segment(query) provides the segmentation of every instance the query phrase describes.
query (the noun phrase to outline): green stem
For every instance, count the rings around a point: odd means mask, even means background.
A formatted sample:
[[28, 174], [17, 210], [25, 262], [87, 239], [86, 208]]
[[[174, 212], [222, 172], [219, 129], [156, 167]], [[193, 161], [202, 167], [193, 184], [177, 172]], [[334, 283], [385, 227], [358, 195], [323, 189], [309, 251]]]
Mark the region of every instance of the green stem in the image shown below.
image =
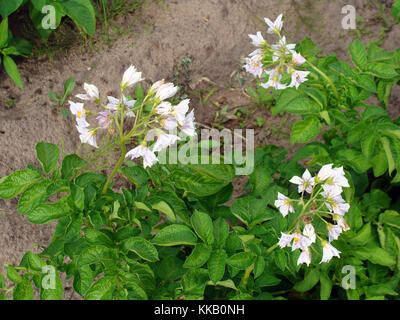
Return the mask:
[[339, 96], [337, 90], [335, 86], [331, 80], [327, 75], [314, 65], [307, 60], [306, 63], [310, 66], [326, 80], [330, 85], [333, 88], [336, 98], [339, 99]]
[[108, 178], [102, 192], [102, 194], [105, 194], [107, 190], [110, 183], [117, 172], [118, 170], [121, 166], [125, 158], [127, 151], [126, 153], [126, 149], [125, 142], [122, 142], [121, 145], [121, 156], [119, 160], [113, 170], [111, 174]]
[[242, 279], [240, 283], [240, 287], [246, 290], [249, 278], [249, 277], [254, 268], [254, 264], [252, 264], [252, 265], [245, 269], [245, 272]]

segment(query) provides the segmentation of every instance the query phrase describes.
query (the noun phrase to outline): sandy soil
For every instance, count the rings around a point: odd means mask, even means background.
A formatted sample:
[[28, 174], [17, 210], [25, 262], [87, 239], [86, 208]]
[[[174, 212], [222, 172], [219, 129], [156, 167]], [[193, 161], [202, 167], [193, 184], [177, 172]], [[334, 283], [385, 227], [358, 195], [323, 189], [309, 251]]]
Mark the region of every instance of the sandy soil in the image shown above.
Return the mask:
[[[203, 106], [195, 95], [191, 96], [197, 120], [204, 125], [210, 125], [215, 119], [215, 101], [223, 101], [231, 110], [238, 107], [253, 108], [254, 104], [242, 91], [236, 78], [240, 73], [241, 59], [253, 50], [247, 34], [264, 29], [263, 17], [275, 18], [282, 11], [285, 15], [285, 27], [287, 38], [293, 43], [309, 35], [318, 45], [324, 47], [326, 52], [336, 52], [342, 59], [347, 57], [346, 48], [353, 39], [352, 35], [341, 27], [341, 8], [346, 4], [356, 4], [357, 15], [362, 17], [364, 28], [371, 28], [362, 37], [363, 42], [378, 38], [383, 23], [375, 6], [369, 4], [373, 1], [282, 0], [164, 0], [164, 6], [150, 0], [141, 12], [122, 17], [115, 23], [119, 28], [130, 32], [119, 36], [109, 47], [99, 40], [93, 40], [93, 50], [80, 46], [73, 47], [67, 56], [56, 55], [54, 61], [47, 57], [23, 61], [19, 66], [25, 88], [20, 91], [4, 73], [0, 73], [0, 177], [18, 169], [25, 168], [28, 163], [36, 164], [34, 146], [40, 140], [59, 144], [64, 143], [65, 152], [74, 152], [79, 142], [72, 118], [65, 119], [59, 111], [51, 109], [47, 94], [49, 88], [58, 92], [62, 90], [63, 82], [72, 75], [76, 78], [77, 84], [74, 94], [80, 93], [84, 82], [95, 83], [104, 95], [117, 94], [122, 72], [132, 63], [140, 69], [147, 80], [152, 82], [164, 78], [172, 81], [182, 58], [190, 57], [193, 62], [189, 69], [187, 83], [193, 92], [216, 87], [216, 92]], [[45, 247], [51, 238], [53, 225], [33, 226], [23, 217], [15, 213], [16, 201], [0, 201], [0, 247], [0, 266], [4, 263], [17, 264], [27, 250], [38, 251], [37, 247]], [[257, 116], [263, 117], [266, 121], [265, 127], [258, 130], [257, 142], [265, 142], [282, 143], [282, 136], [271, 133], [283, 120], [279, 118], [272, 118], [267, 110], [254, 110], [245, 127], [252, 127]], [[398, 24], [389, 31], [383, 46], [390, 50], [398, 49], [400, 42], [400, 29]], [[399, 88], [396, 88], [390, 107], [391, 114], [399, 115]], [[6, 108], [8, 99], [16, 99], [16, 104], [10, 109]], [[239, 123], [232, 119], [225, 125], [232, 128]], [[283, 135], [290, 129], [282, 127], [280, 131]], [[204, 76], [211, 81], [201, 80]]]

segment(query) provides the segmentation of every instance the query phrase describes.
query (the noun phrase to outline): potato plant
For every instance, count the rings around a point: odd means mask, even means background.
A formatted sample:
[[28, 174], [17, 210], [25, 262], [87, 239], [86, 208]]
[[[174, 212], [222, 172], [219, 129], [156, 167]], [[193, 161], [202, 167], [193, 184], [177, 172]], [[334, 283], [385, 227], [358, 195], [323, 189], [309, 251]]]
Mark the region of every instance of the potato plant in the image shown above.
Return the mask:
[[[76, 96], [81, 102], [70, 101], [70, 111], [75, 116], [80, 141], [96, 151], [88, 156], [81, 152], [64, 155], [55, 144], [40, 142], [35, 146], [40, 167], [30, 166], [0, 179], [0, 199], [18, 198], [18, 214], [23, 214], [33, 224], [56, 222], [54, 234], [47, 248], [38, 254], [27, 252], [18, 266], [6, 265], [8, 281], [0, 274], [0, 299], [33, 299], [36, 287], [42, 299], [63, 299], [63, 287], [60, 274], [73, 281], [73, 289], [85, 299], [122, 300], [155, 299], [195, 300], [200, 299], [255, 299], [259, 300], [296, 299], [396, 299], [399, 291], [400, 269], [400, 216], [399, 211], [400, 129], [398, 120], [393, 121], [387, 113], [392, 86], [399, 82], [399, 52], [387, 52], [374, 45], [364, 47], [358, 40], [349, 46], [353, 67], [332, 55], [319, 54], [320, 50], [308, 37], [297, 45], [289, 44], [282, 32], [282, 14], [274, 22], [266, 18], [267, 32], [278, 38], [278, 43], [270, 46], [260, 32], [249, 37], [257, 48], [246, 60], [245, 69], [257, 77], [261, 91], [273, 89], [276, 102], [273, 108], [275, 113], [287, 112], [301, 115], [302, 119], [293, 125], [290, 142], [304, 144], [292, 158], [287, 157], [288, 149], [268, 144], [256, 150], [254, 171], [250, 174], [243, 196], [233, 198], [237, 163], [225, 164], [221, 155], [219, 164], [206, 164], [202, 161], [185, 164], [161, 163], [161, 152], [176, 144], [178, 149], [186, 148], [187, 137], [196, 136], [194, 111], [189, 112], [190, 101], [176, 99], [177, 87], [163, 80], [156, 82], [145, 92], [140, 84], [143, 75], [132, 66], [123, 75], [120, 98], [103, 97], [95, 85], [84, 83], [85, 93]], [[374, 95], [380, 105], [369, 105], [367, 100]], [[88, 120], [95, 115], [99, 125], [93, 127]], [[204, 150], [204, 142], [194, 147]], [[111, 169], [107, 162], [116, 158]]]

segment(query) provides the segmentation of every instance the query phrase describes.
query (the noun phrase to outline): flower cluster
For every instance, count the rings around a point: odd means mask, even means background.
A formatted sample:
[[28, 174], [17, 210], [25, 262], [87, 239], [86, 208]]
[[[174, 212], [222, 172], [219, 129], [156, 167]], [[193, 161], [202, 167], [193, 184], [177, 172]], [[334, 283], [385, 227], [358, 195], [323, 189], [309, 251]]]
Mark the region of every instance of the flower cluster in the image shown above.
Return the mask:
[[[268, 44], [262, 35], [260, 31], [253, 35], [249, 35], [253, 45], [258, 48], [250, 54], [245, 60], [246, 64], [244, 66], [245, 70], [256, 77], [263, 79], [261, 86], [265, 88], [273, 88], [277, 90], [282, 90], [290, 87], [294, 87], [298, 88], [303, 82], [307, 81], [308, 71], [297, 70], [297, 68], [306, 62], [305, 58], [295, 51], [295, 44], [287, 44], [286, 37], [281, 35], [281, 31], [283, 26], [282, 14], [273, 22], [265, 17], [265, 21], [269, 28], [267, 31], [270, 34], [276, 34], [279, 38], [278, 42], [272, 45]], [[288, 78], [287, 82], [285, 78]]]
[[[311, 173], [307, 169], [304, 173], [302, 177], [295, 176], [289, 181], [298, 186], [298, 191], [301, 195], [299, 200], [291, 199], [279, 193], [275, 205], [284, 217], [295, 212], [294, 204], [298, 205], [301, 211], [292, 228], [288, 233], [282, 233], [278, 245], [282, 248], [291, 246], [292, 250], [300, 249], [301, 253], [298, 259], [298, 264], [305, 264], [309, 265], [311, 262], [311, 254], [310, 247], [318, 238], [321, 242], [323, 247], [323, 256], [320, 263], [329, 262], [334, 256], [339, 258], [341, 252], [332, 246], [331, 242], [338, 239], [341, 234], [350, 229], [343, 216], [350, 210], [350, 205], [344, 201], [341, 195], [344, 187], [350, 187], [342, 167], [338, 168], [333, 168], [333, 164], [329, 164], [322, 167], [316, 176], [312, 177]], [[326, 225], [328, 236], [328, 242], [317, 234], [312, 223], [316, 218], [321, 219]], [[309, 198], [304, 197], [309, 193]]]
[[[194, 114], [193, 109], [189, 114], [189, 98], [174, 106], [166, 100], [172, 98], [178, 91], [178, 87], [162, 80], [153, 84], [142, 101], [133, 100], [124, 94], [125, 90], [133, 86], [143, 80], [141, 72], [138, 72], [134, 66], [130, 66], [125, 72], [121, 84], [121, 99], [107, 95], [107, 104], [102, 104], [99, 90], [95, 85], [84, 83], [85, 94], [75, 96], [82, 100], [94, 103], [103, 108], [99, 113], [85, 109], [83, 103], [69, 102], [71, 113], [75, 115], [81, 142], [98, 148], [96, 137], [98, 130], [106, 129], [110, 135], [115, 135], [115, 140], [122, 145], [122, 150], [126, 150], [124, 146], [136, 137], [145, 136], [144, 140], [129, 152], [125, 152], [125, 156], [133, 159], [142, 157], [145, 168], [150, 167], [159, 161], [155, 153], [167, 148], [182, 138], [177, 135], [177, 129], [189, 136], [196, 136]], [[92, 114], [97, 115], [98, 126], [90, 129], [90, 125], [86, 118]], [[134, 125], [130, 130], [126, 130], [124, 123], [128, 118], [133, 118]], [[155, 143], [149, 147], [150, 139], [156, 137]], [[171, 130], [176, 134], [168, 134]], [[146, 107], [151, 106], [150, 112]]]

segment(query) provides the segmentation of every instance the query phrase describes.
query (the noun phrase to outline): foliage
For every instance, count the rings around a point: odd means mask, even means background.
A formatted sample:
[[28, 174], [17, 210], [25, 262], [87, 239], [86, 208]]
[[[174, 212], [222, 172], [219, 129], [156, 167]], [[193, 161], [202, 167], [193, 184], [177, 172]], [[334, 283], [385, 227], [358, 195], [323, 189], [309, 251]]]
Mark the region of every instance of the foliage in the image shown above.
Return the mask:
[[65, 81], [64, 86], [64, 90], [63, 94], [59, 96], [54, 91], [50, 90], [48, 92], [48, 96], [51, 101], [56, 103], [56, 105], [52, 105], [53, 108], [61, 108], [61, 112], [64, 116], [68, 116], [69, 112], [63, 107], [67, 98], [70, 96], [74, 89], [75, 85], [75, 77], [71, 77]]
[[[236, 164], [209, 164], [199, 161], [186, 164], [160, 164], [154, 152], [159, 152], [160, 141], [150, 146], [146, 133], [155, 128], [161, 137], [168, 121], [190, 136], [194, 135], [193, 113], [187, 114], [189, 101], [185, 100], [174, 106], [165, 100], [172, 98], [179, 89], [172, 84], [161, 81], [154, 83], [146, 94], [138, 84], [133, 99], [124, 95], [124, 90], [141, 81], [141, 74], [132, 66], [124, 73], [120, 99], [109, 97], [109, 104], [103, 106], [97, 86], [85, 84], [86, 94], [76, 96], [104, 107], [107, 114], [98, 117], [100, 126], [90, 130], [85, 116], [98, 113], [83, 108], [83, 104], [71, 102], [71, 111], [76, 117], [81, 141], [98, 148], [93, 154], [118, 152], [121, 156], [110, 175], [103, 175], [93, 165], [93, 158], [74, 154], [64, 155], [55, 144], [41, 142], [35, 147], [40, 167], [30, 166], [0, 179], [0, 199], [18, 198], [18, 214], [23, 214], [33, 224], [57, 223], [51, 243], [40, 254], [27, 252], [18, 267], [6, 265], [6, 278], [0, 274], [0, 299], [30, 299], [34, 297], [33, 286], [40, 289], [40, 299], [61, 299], [63, 290], [59, 272], [73, 279], [74, 290], [86, 299], [260, 299], [398, 299], [400, 272], [400, 202], [396, 197], [399, 193], [399, 123], [388, 116], [387, 111], [392, 86], [399, 81], [399, 52], [389, 53], [372, 44], [365, 48], [358, 40], [348, 47], [355, 68], [331, 55], [323, 57], [309, 38], [295, 47], [303, 70], [282, 68], [292, 63], [294, 53], [282, 45], [275, 52], [280, 69], [289, 75], [305, 73], [309, 77], [299, 82], [294, 75], [291, 89], [286, 84], [290, 79], [273, 75], [276, 101], [273, 111], [299, 114], [303, 119], [293, 125], [291, 142], [304, 144], [293, 157], [288, 157], [288, 149], [267, 144], [256, 151], [254, 170], [241, 197], [233, 197]], [[286, 232], [308, 238], [314, 244], [305, 246], [311, 253], [306, 260], [294, 245], [290, 249], [282, 241]], [[327, 194], [330, 183], [345, 197], [337, 196], [341, 206], [338, 210]], [[126, 178], [130, 187], [113, 188], [113, 179], [117, 173]], [[96, 132], [107, 128], [108, 139], [97, 147]], [[336, 247], [335, 258], [326, 257], [326, 238]], [[273, 32], [281, 32], [282, 25], [279, 19], [267, 22]], [[133, 158], [143, 157], [144, 166], [124, 160], [127, 155]], [[365, 101], [375, 94], [381, 106], [370, 106]], [[342, 229], [340, 238], [329, 230], [334, 222]], [[307, 234], [299, 228], [312, 221], [313, 232]], [[177, 141], [175, 137], [162, 144], [161, 150]], [[251, 72], [258, 66], [248, 59], [247, 66]], [[269, 54], [275, 55], [263, 41], [258, 41]], [[266, 97], [262, 89], [256, 90], [254, 97]], [[178, 144], [179, 153], [185, 153], [186, 144]], [[127, 153], [125, 147], [134, 143], [138, 146]], [[323, 141], [310, 142], [321, 133]], [[194, 149], [204, 149], [207, 144], [199, 143]], [[264, 61], [268, 68], [275, 61]], [[104, 150], [103, 145], [114, 147]]]

